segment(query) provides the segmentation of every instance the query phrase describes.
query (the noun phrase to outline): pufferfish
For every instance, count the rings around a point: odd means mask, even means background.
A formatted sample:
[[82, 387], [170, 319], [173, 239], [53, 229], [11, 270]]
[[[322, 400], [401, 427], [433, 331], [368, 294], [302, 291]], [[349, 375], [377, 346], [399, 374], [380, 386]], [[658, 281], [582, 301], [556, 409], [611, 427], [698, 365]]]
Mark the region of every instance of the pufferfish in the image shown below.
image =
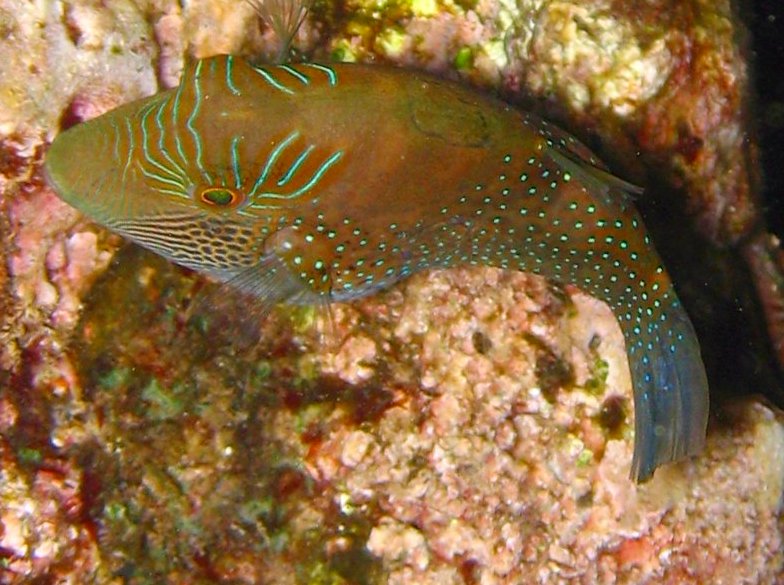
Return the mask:
[[219, 56], [191, 63], [178, 87], [121, 107], [62, 133], [52, 144], [44, 163], [48, 179], [60, 197], [104, 226], [177, 263], [212, 276], [256, 297], [259, 304], [343, 302], [368, 295], [422, 270], [468, 264], [522, 270], [574, 285], [609, 304], [624, 333], [634, 390], [635, 442], [631, 478], [640, 481], [650, 478], [657, 466], [697, 453], [703, 447], [708, 411], [708, 386], [696, 336], [640, 218], [625, 195], [636, 188], [611, 175], [583, 144], [546, 121], [461, 85], [416, 72], [378, 66], [310, 63], [258, 66], [233, 56]]

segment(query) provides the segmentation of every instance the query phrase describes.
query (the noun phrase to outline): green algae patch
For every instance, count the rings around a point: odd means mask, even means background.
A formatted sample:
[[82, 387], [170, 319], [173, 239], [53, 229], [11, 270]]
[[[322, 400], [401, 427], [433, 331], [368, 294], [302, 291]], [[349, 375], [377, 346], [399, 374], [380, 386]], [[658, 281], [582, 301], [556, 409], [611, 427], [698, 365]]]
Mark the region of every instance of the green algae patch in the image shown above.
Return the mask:
[[453, 63], [455, 68], [460, 71], [464, 70], [468, 70], [473, 67], [474, 57], [474, 52], [472, 48], [468, 46], [464, 46], [459, 49], [455, 55]]
[[186, 408], [189, 389], [186, 385], [178, 384], [171, 388], [164, 388], [157, 380], [153, 378], [147, 386], [142, 390], [141, 397], [148, 405], [147, 415], [152, 418], [158, 420], [172, 419], [182, 414]]
[[606, 389], [607, 380], [609, 373], [609, 363], [595, 352], [596, 351], [592, 349], [593, 359], [591, 363], [590, 375], [585, 384], [585, 389], [591, 393], [598, 396], [603, 395]]
[[94, 442], [85, 443], [75, 455], [93, 479], [89, 518], [101, 535], [99, 546], [113, 571], [136, 583], [166, 583], [175, 575], [189, 575], [194, 583], [216, 583], [216, 575], [230, 575], [238, 563], [253, 568], [261, 579], [267, 565], [296, 567], [297, 583], [382, 583], [380, 563], [365, 548], [371, 522], [362, 512], [349, 518], [331, 505], [324, 486], [316, 487], [306, 464], [307, 448], [317, 448], [325, 430], [337, 424], [368, 425], [390, 405], [391, 397], [380, 384], [370, 382], [357, 387], [323, 374], [309, 352], [308, 334], [319, 316], [312, 309], [296, 308], [277, 311], [265, 322], [247, 323], [247, 306], [238, 306], [234, 317], [227, 303], [216, 316], [208, 311], [194, 320], [193, 308], [213, 292], [200, 279], [133, 245], [121, 249], [113, 264], [90, 292], [71, 348], [85, 392], [100, 421]]
[[119, 368], [112, 369], [102, 375], [98, 378], [98, 383], [101, 388], [105, 390], [112, 390], [124, 386], [129, 380], [133, 372], [129, 368], [121, 367]]
[[43, 459], [43, 456], [40, 450], [26, 447], [21, 447], [15, 452], [20, 463], [24, 465], [37, 465], [41, 463]]
[[408, 38], [404, 30], [398, 28], [390, 27], [379, 34], [376, 39], [375, 47], [377, 51], [388, 58], [392, 59], [399, 58], [404, 52], [406, 48]]

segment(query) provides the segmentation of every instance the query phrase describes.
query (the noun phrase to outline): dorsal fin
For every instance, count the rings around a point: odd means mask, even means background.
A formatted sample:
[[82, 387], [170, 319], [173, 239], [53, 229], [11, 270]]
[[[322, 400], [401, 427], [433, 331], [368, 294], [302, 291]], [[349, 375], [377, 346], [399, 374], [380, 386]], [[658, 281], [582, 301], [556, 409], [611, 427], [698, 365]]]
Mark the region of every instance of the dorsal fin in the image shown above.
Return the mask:
[[602, 203], [609, 206], [620, 206], [621, 209], [625, 209], [631, 197], [641, 195], [644, 190], [640, 187], [624, 180], [597, 166], [581, 158], [579, 160], [571, 151], [552, 144], [547, 151], [547, 155], [563, 169], [569, 172], [595, 196], [599, 197]]
[[266, 24], [272, 28], [278, 38], [280, 47], [274, 64], [281, 64], [289, 62], [291, 46], [294, 37], [306, 18], [313, 0], [246, 0], [254, 9]]
[[583, 144], [573, 136], [565, 131], [541, 118], [530, 113], [526, 115], [526, 124], [536, 127], [541, 135], [547, 142], [546, 154], [563, 169], [571, 174], [605, 205], [614, 206], [620, 206], [623, 210], [628, 204], [630, 196], [636, 196], [643, 193], [643, 189], [612, 174], [606, 166]]

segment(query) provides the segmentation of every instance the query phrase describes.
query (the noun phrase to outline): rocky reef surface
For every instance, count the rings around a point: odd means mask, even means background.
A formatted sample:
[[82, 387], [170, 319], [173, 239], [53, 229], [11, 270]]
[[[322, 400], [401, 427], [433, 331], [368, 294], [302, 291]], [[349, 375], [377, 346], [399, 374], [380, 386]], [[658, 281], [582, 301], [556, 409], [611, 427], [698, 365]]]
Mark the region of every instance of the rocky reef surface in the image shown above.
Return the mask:
[[[225, 316], [188, 320], [188, 309], [207, 286], [203, 280], [119, 240], [59, 201], [45, 183], [39, 169], [48, 143], [59, 129], [177, 82], [184, 57], [228, 52], [260, 57], [275, 55], [277, 39], [246, 3], [231, 0], [171, 1], [0, 1], [0, 283], [0, 581], [4, 583], [456, 583], [776, 583], [783, 579], [780, 506], [784, 479], [784, 427], [774, 410], [748, 399], [722, 405], [711, 420], [706, 451], [700, 458], [660, 469], [648, 484], [629, 482], [633, 421], [630, 382], [621, 333], [607, 307], [571, 288], [558, 289], [532, 276], [478, 268], [425, 273], [365, 301], [335, 308], [327, 341], [318, 338], [324, 316], [308, 309], [281, 309], [262, 324], [241, 323], [242, 305]], [[324, 58], [383, 60], [429, 69], [533, 103], [585, 135], [598, 137], [604, 155], [638, 181], [660, 169], [666, 185], [680, 183], [702, 236], [728, 244], [742, 237], [755, 211], [753, 148], [744, 136], [746, 76], [737, 26], [727, 3], [651, 3], [632, 15], [624, 2], [317, 2], [296, 41], [297, 50]]]

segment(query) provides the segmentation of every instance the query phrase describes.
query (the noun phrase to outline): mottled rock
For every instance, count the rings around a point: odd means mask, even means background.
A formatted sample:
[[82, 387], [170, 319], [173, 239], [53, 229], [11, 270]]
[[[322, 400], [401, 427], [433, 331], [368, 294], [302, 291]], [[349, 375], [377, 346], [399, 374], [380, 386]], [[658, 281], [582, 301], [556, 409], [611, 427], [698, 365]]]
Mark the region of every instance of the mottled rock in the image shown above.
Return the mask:
[[[784, 426], [767, 406], [745, 401], [716, 413], [702, 457], [658, 470], [652, 482], [637, 486], [628, 479], [634, 425], [629, 376], [620, 332], [608, 308], [576, 291], [549, 288], [541, 279], [481, 268], [422, 274], [383, 294], [348, 307], [333, 307], [332, 342], [319, 343], [309, 310], [279, 310], [259, 328], [260, 344], [232, 344], [233, 329], [215, 334], [207, 314], [202, 321], [185, 318], [203, 282], [135, 248], [118, 249], [119, 239], [88, 223], [52, 195], [37, 171], [48, 141], [59, 129], [176, 82], [186, 51], [199, 57], [222, 51], [273, 56], [276, 41], [244, 3], [231, 0], [120, 2], [0, 2], [0, 11], [0, 233], [5, 257], [0, 276], [0, 581], [9, 583], [483, 583], [775, 583], [783, 579], [780, 506], [784, 473]], [[299, 49], [358, 59], [381, 58], [440, 71], [451, 68], [471, 82], [551, 96], [555, 112], [584, 123], [614, 145], [643, 145], [641, 164], [654, 169], [665, 159], [666, 175], [684, 180], [712, 234], [744, 228], [744, 171], [721, 153], [743, 152], [740, 95], [745, 74], [727, 4], [683, 3], [671, 14], [655, 3], [630, 16], [620, 3], [480, 2], [347, 3], [318, 5], [297, 39]], [[693, 78], [684, 55], [712, 64]], [[718, 207], [703, 206], [718, 191], [733, 195]], [[654, 126], [629, 122], [642, 111], [656, 119]], [[668, 131], [689, 119], [686, 136]], [[657, 12], [667, 17], [648, 27]], [[663, 155], [675, 140], [675, 156]]]

